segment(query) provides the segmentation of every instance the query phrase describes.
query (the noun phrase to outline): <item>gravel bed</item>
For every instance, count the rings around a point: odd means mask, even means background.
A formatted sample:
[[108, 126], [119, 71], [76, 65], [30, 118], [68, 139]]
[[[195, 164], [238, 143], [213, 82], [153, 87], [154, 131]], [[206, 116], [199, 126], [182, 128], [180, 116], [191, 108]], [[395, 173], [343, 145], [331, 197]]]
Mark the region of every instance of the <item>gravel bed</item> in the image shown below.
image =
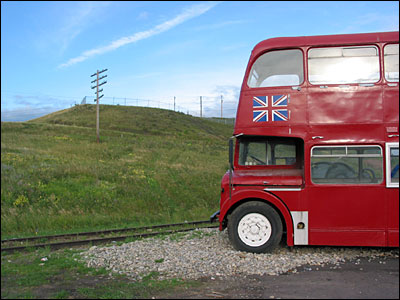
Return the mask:
[[217, 229], [198, 229], [187, 233], [180, 233], [172, 235], [148, 238], [128, 243], [106, 247], [92, 247], [87, 251], [81, 253], [81, 258], [86, 262], [87, 266], [97, 268], [104, 267], [110, 271], [110, 277], [113, 272], [126, 275], [134, 280], [141, 280], [145, 276], [153, 272], [158, 275], [158, 279], [176, 278], [193, 279], [204, 277], [220, 277], [236, 275], [277, 275], [288, 272], [296, 273], [298, 268], [302, 266], [324, 266], [329, 264], [333, 268], [338, 268], [345, 260], [354, 260], [357, 264], [357, 258], [364, 257], [370, 258], [399, 257], [398, 249], [388, 249], [364, 247], [295, 247], [291, 250], [287, 247], [280, 247], [272, 253], [258, 254], [237, 251], [230, 244], [226, 230], [221, 232]]

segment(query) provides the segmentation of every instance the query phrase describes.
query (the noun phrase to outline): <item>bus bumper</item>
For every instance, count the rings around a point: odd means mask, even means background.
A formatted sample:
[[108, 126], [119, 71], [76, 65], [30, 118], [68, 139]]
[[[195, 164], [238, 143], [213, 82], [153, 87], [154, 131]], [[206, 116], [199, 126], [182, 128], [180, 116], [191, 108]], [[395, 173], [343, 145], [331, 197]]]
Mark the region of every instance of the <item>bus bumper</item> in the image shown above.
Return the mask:
[[210, 222], [212, 223], [219, 217], [220, 211], [219, 209], [218, 211], [213, 214], [210, 218]]

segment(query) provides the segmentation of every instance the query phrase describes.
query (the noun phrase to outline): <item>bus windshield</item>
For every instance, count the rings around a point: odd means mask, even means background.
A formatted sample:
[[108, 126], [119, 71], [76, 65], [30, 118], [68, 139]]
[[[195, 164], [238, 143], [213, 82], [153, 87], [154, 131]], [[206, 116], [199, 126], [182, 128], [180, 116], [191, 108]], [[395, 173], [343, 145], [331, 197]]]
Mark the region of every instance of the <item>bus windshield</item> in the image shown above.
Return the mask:
[[246, 166], [294, 166], [301, 161], [297, 152], [300, 142], [298, 139], [288, 138], [274, 138], [270, 137], [268, 138], [242, 138], [239, 143], [239, 165]]
[[303, 70], [303, 55], [301, 50], [297, 49], [291, 49], [287, 50], [281, 50], [268, 52], [259, 57], [253, 65], [251, 69], [248, 81], [248, 87], [263, 87], [286, 86], [294, 86], [299, 85], [304, 81]]

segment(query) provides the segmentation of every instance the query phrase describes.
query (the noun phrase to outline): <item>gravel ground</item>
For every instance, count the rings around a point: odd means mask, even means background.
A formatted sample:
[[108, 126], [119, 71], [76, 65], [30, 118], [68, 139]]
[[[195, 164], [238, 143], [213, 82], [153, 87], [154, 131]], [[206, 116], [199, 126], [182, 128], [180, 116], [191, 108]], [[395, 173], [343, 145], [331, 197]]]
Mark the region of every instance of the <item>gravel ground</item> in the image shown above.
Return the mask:
[[334, 269], [347, 260], [356, 260], [362, 258], [372, 259], [382, 257], [399, 257], [398, 249], [389, 250], [380, 248], [346, 247], [295, 247], [291, 249], [287, 247], [280, 247], [272, 253], [258, 254], [237, 251], [230, 244], [226, 230], [220, 233], [217, 229], [199, 229], [188, 233], [180, 233], [172, 235], [145, 239], [120, 245], [121, 246], [99, 247], [93, 246], [87, 251], [81, 253], [82, 259], [86, 262], [87, 266], [96, 268], [103, 267], [113, 272], [126, 275], [134, 280], [139, 280], [152, 272], [157, 272], [159, 279], [175, 278], [198, 279], [203, 277], [220, 278], [236, 275], [246, 276], [255, 275], [277, 275], [288, 272], [295, 273], [300, 266], [309, 266], [322, 267], [329, 264]]

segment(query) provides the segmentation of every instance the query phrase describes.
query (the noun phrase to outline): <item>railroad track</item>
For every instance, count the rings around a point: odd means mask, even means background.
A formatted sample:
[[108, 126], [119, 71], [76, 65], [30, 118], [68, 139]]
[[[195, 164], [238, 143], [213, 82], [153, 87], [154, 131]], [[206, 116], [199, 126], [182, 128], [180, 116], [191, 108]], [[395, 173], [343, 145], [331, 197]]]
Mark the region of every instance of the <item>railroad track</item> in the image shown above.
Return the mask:
[[17, 238], [1, 240], [1, 253], [11, 253], [17, 251], [23, 251], [29, 249], [35, 249], [48, 247], [52, 250], [54, 250], [76, 246], [105, 244], [111, 242], [124, 241], [128, 239], [134, 239], [172, 233], [190, 231], [199, 228], [217, 228], [219, 225], [212, 225], [209, 219], [206, 221], [200, 221], [179, 223], [150, 226], [108, 230], [89, 232], [65, 234], [58, 235], [40, 236], [21, 238]]

